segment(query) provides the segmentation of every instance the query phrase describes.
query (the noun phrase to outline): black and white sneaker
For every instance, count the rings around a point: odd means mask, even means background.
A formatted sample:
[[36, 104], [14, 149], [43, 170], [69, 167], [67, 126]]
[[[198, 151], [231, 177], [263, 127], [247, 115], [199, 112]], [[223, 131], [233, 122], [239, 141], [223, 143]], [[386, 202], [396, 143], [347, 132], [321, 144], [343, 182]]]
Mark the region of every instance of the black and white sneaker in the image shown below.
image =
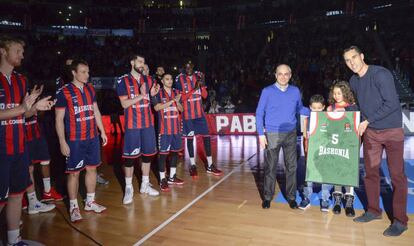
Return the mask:
[[323, 212], [329, 212], [329, 200], [321, 200], [320, 205], [320, 211]]
[[334, 205], [333, 210], [332, 210], [334, 214], [340, 214], [341, 212], [342, 196], [344, 195], [340, 192], [333, 192], [332, 197], [333, 195], [334, 201]]
[[345, 211], [347, 217], [354, 217], [355, 215], [355, 211], [353, 205], [354, 200], [354, 196], [350, 194], [345, 194], [345, 198], [346, 202]]
[[304, 210], [308, 209], [311, 205], [310, 202], [311, 201], [307, 198], [304, 198], [300, 203], [299, 205], [299, 209]]

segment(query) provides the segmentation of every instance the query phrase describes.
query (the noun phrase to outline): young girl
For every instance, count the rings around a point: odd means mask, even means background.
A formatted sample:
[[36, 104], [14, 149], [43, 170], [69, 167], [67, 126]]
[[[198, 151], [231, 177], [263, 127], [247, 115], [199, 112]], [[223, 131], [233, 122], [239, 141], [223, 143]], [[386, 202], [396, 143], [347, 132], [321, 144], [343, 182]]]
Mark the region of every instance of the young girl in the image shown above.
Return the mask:
[[[328, 107], [327, 111], [358, 111], [358, 107], [355, 103], [355, 100], [349, 84], [348, 82], [344, 81], [339, 81], [334, 84], [331, 88], [329, 96], [329, 102], [330, 106]], [[341, 213], [341, 208], [342, 198], [344, 197], [346, 201], [345, 210], [346, 216], [351, 217], [355, 216], [355, 212], [353, 207], [354, 195], [354, 187], [344, 186], [346, 191], [345, 196], [342, 192], [342, 186], [335, 186], [335, 190], [332, 195], [333, 195], [334, 203], [333, 211], [336, 215]]]

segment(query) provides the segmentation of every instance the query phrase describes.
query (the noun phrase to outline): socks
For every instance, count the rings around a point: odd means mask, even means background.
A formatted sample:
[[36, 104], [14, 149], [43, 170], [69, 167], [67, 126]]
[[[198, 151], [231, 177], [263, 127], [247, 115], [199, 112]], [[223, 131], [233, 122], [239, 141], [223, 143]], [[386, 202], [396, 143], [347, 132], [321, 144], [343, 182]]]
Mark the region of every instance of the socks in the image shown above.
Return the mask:
[[15, 229], [17, 230], [11, 230], [7, 231], [8, 240], [8, 244], [12, 245], [19, 242], [20, 240], [20, 229]]
[[29, 206], [32, 206], [33, 207], [36, 203], [38, 201], [36, 195], [36, 193], [34, 192], [30, 192], [32, 193], [27, 193], [28, 198]]
[[125, 177], [125, 182], [126, 186], [132, 186], [132, 177]]
[[196, 165], [195, 160], [195, 158], [194, 157], [190, 157], [191, 166], [192, 165]]
[[50, 177], [46, 178], [43, 178], [44, 192], [46, 193], [50, 192], [51, 188], [51, 186]]
[[176, 168], [170, 168], [170, 177], [173, 178], [176, 173]]
[[213, 163], [212, 160], [212, 156], [207, 156], [207, 160], [209, 168]]
[[165, 172], [160, 172], [160, 180], [166, 179], [165, 178]]
[[78, 207], [78, 203], [77, 199], [73, 199], [75, 200], [70, 200], [70, 211], [71, 211], [76, 208], [80, 208]]
[[142, 176], [142, 183], [149, 183], [149, 176]]
[[94, 201], [95, 199], [95, 193], [87, 193], [86, 202], [89, 203]]

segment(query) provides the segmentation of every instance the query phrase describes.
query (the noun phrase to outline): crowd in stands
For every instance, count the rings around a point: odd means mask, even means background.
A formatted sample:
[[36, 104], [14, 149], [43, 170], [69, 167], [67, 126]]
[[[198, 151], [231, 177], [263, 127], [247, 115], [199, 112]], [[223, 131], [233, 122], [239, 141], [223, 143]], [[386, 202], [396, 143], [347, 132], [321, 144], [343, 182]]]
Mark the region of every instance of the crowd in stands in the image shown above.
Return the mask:
[[[92, 16], [88, 23], [93, 27], [122, 28], [135, 28], [135, 37], [113, 37], [69, 36], [42, 34], [32, 31], [25, 34], [27, 43], [23, 72], [32, 80], [39, 81], [54, 80], [61, 72], [65, 59], [69, 57], [81, 57], [89, 62], [92, 77], [116, 77], [129, 71], [128, 56], [134, 51], [143, 52], [153, 75], [157, 66], [163, 66], [167, 71], [177, 76], [185, 61], [192, 60], [196, 65], [196, 69], [205, 72], [210, 95], [206, 103], [206, 112], [254, 112], [261, 89], [274, 81], [274, 66], [279, 63], [287, 63], [293, 68], [292, 83], [300, 87], [303, 94], [303, 101], [306, 106], [311, 94], [322, 91], [327, 91], [334, 81], [343, 79], [347, 80], [350, 76], [341, 56], [343, 48], [352, 45], [360, 46], [364, 52], [369, 63], [387, 65], [377, 38], [384, 44], [382, 48], [391, 61], [393, 68], [397, 69], [413, 83], [414, 69], [414, 37], [411, 31], [413, 27], [412, 6], [410, 1], [410, 8], [378, 13], [363, 17], [359, 16], [345, 16], [316, 18], [306, 17], [301, 9], [291, 5], [248, 5], [235, 11], [230, 7], [215, 11], [222, 6], [215, 6], [194, 10], [190, 8], [175, 12], [165, 8], [119, 8], [120, 11], [111, 11], [104, 19], [106, 8], [88, 8], [88, 15]], [[173, 35], [161, 33], [153, 34], [150, 30], [169, 27], [190, 29], [196, 27], [209, 28], [208, 38], [198, 39], [197, 32]], [[257, 26], [275, 18], [275, 9], [278, 9], [278, 18], [286, 20], [286, 23], [270, 26]], [[147, 33], [139, 33], [136, 28], [136, 20], [142, 17], [146, 21]], [[315, 16], [322, 16], [320, 5], [317, 9], [306, 9]], [[288, 13], [294, 13], [294, 21], [290, 24]], [[111, 92], [104, 92], [103, 96], [111, 97]], [[360, 8], [367, 8], [362, 3], [358, 3]], [[101, 111], [108, 113], [104, 106]], [[322, 3], [328, 8], [330, 3]], [[122, 24], [117, 22], [122, 19]]]

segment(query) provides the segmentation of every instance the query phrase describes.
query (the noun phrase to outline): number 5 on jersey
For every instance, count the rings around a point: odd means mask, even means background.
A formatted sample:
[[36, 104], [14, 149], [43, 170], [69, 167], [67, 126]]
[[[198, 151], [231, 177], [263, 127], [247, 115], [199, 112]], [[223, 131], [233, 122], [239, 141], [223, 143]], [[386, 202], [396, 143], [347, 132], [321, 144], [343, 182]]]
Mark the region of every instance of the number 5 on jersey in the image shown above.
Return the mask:
[[338, 144], [339, 141], [338, 136], [339, 138], [339, 134], [332, 134], [332, 139], [331, 140], [332, 144], [336, 144], [334, 145]]

